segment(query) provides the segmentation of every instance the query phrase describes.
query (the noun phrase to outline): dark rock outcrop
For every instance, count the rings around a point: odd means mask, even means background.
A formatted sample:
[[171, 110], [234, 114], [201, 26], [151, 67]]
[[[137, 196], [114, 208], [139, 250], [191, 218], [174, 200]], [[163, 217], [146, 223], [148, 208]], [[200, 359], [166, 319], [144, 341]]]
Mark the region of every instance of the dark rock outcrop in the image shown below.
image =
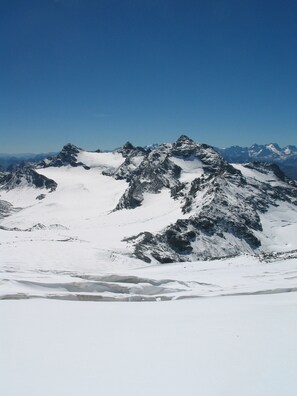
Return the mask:
[[54, 157], [50, 157], [38, 163], [38, 167], [59, 167], [66, 166], [71, 165], [69, 166], [76, 167], [81, 166], [85, 168], [86, 169], [90, 169], [88, 166], [77, 160], [77, 154], [78, 154], [83, 150], [72, 144], [68, 143], [62, 149], [58, 155]]
[[0, 200], [0, 219], [9, 216], [15, 209], [12, 204], [6, 201], [2, 200]]
[[53, 180], [46, 177], [38, 173], [31, 168], [19, 168], [14, 172], [7, 174], [0, 179], [0, 189], [7, 190], [11, 190], [17, 187], [21, 187], [22, 185], [27, 186], [31, 186], [37, 188], [45, 188], [51, 192], [55, 190], [58, 184]]

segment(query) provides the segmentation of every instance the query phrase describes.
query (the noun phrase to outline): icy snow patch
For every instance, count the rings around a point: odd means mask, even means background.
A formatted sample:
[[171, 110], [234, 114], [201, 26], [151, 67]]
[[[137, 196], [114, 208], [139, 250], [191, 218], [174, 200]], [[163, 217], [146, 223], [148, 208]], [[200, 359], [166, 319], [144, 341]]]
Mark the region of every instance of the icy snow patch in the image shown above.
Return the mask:
[[284, 202], [279, 202], [277, 207], [271, 206], [267, 212], [260, 215], [261, 222], [263, 227], [263, 232], [255, 232], [256, 236], [260, 239], [264, 250], [283, 252], [297, 249], [297, 206]]
[[180, 167], [182, 170], [181, 175], [179, 180], [182, 182], [189, 183], [195, 179], [201, 177], [204, 173], [203, 169], [203, 165], [201, 161], [194, 157], [192, 158], [186, 159], [175, 157], [170, 157], [170, 160]]
[[117, 152], [94, 152], [82, 151], [77, 154], [77, 161], [82, 163], [92, 168], [99, 168], [103, 170], [110, 169], [117, 169], [124, 161], [122, 154]]

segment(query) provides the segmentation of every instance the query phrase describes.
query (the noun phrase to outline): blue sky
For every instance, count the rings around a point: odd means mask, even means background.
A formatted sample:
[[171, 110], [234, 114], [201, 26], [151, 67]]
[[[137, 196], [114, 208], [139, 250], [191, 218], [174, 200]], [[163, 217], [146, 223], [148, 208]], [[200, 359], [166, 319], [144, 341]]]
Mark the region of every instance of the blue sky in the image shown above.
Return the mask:
[[59, 150], [64, 143], [71, 142], [87, 149], [113, 149], [128, 140], [137, 145], [174, 140], [184, 132], [197, 141], [223, 147], [231, 145], [249, 145], [253, 143], [277, 142], [282, 146], [297, 143], [297, 1], [239, 0], [229, 1], [207, 0], [11, 0], [0, 2], [0, 152], [39, 152]]

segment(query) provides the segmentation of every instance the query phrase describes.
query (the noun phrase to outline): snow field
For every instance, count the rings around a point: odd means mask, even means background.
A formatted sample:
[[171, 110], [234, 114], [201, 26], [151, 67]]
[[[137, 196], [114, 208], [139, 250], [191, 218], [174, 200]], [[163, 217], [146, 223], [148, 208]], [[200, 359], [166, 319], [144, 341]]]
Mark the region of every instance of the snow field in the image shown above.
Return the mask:
[[244, 396], [295, 396], [297, 392], [297, 344], [296, 340], [297, 320], [297, 293], [279, 295], [249, 296], [153, 303], [92, 303], [51, 301], [47, 300], [12, 301], [0, 302], [0, 313], [2, 320], [0, 331], [0, 369], [1, 373], [0, 394], [4, 396], [77, 396], [83, 394], [116, 396], [120, 395], [139, 396], [163, 395]]
[[92, 168], [99, 168], [103, 170], [108, 169], [115, 169], [119, 167], [124, 161], [122, 154], [115, 152], [98, 152], [100, 153], [94, 152], [82, 151], [77, 154], [77, 161], [82, 163]]
[[170, 160], [180, 167], [182, 170], [180, 178], [180, 181], [188, 183], [192, 182], [195, 178], [201, 177], [203, 173], [204, 174], [202, 162], [196, 158], [185, 160], [181, 158], [175, 157], [170, 157]]

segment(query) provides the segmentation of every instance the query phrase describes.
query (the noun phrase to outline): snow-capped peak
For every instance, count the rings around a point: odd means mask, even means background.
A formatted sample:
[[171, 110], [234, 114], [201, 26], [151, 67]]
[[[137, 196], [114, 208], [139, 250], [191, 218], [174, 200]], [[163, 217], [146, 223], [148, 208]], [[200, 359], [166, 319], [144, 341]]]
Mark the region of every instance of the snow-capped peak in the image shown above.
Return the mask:
[[279, 148], [278, 144], [274, 143], [271, 143], [265, 146], [274, 153], [280, 156], [282, 156], [282, 151], [280, 147]]

